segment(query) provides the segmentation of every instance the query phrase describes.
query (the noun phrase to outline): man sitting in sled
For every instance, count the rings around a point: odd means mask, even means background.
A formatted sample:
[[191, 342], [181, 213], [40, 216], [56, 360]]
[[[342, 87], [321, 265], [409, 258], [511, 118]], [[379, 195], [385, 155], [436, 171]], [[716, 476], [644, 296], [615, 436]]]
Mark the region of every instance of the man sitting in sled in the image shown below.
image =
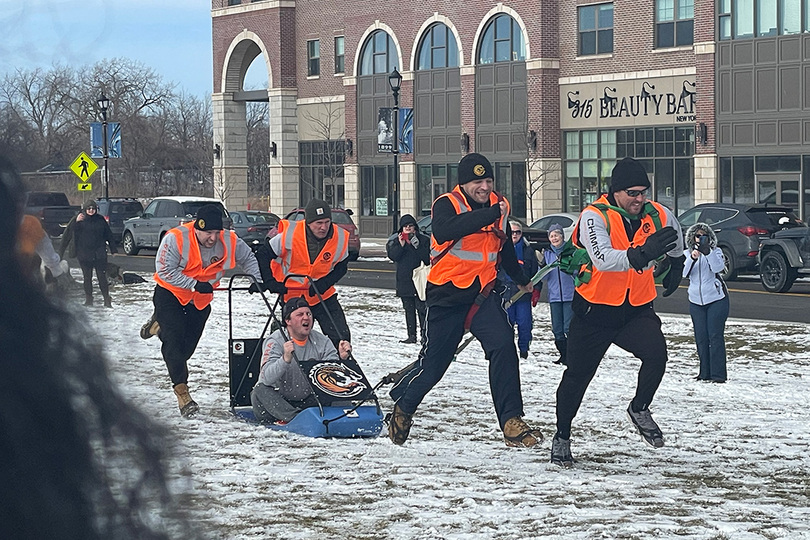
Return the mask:
[[347, 359], [352, 348], [348, 341], [341, 340], [337, 351], [329, 338], [312, 328], [313, 316], [307, 301], [302, 296], [287, 301], [283, 309], [282, 316], [287, 332], [279, 328], [264, 341], [259, 378], [251, 394], [251, 401], [255, 417], [260, 423], [288, 423], [303, 409], [318, 405], [309, 382], [300, 368], [297, 360], [339, 361]]

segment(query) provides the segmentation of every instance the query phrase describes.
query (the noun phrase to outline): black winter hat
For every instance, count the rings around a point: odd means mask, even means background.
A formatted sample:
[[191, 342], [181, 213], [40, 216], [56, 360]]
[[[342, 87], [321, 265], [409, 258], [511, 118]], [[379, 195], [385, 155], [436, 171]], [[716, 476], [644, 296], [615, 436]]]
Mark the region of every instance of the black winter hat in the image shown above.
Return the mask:
[[318, 199], [311, 199], [305, 208], [305, 220], [307, 224], [311, 223], [315, 221], [328, 218], [331, 219], [331, 210], [329, 206], [325, 201]]
[[309, 308], [310, 307], [308, 303], [302, 295], [301, 297], [293, 298], [285, 303], [282, 312], [282, 316], [284, 321], [288, 321], [291, 317], [292, 313], [298, 309], [305, 307]]
[[94, 208], [98, 211], [98, 206], [97, 202], [93, 199], [90, 199], [90, 200], [86, 202], [82, 205], [82, 209], [83, 211], [88, 209], [89, 208]]
[[197, 212], [194, 224], [195, 228], [202, 231], [223, 230], [222, 208], [213, 204], [208, 204], [201, 207]]
[[403, 232], [402, 231], [406, 225], [415, 225], [418, 229], [417, 222], [413, 216], [409, 214], [406, 214], [401, 217], [399, 224], [399, 232]]
[[482, 155], [477, 153], [471, 153], [464, 156], [460, 161], [458, 167], [458, 184], [462, 185], [470, 181], [483, 178], [494, 178], [492, 166], [488, 159]]
[[641, 163], [630, 157], [625, 157], [616, 164], [612, 170], [610, 192], [613, 193], [636, 186], [642, 186], [648, 188], [651, 186], [649, 179], [645, 170]]

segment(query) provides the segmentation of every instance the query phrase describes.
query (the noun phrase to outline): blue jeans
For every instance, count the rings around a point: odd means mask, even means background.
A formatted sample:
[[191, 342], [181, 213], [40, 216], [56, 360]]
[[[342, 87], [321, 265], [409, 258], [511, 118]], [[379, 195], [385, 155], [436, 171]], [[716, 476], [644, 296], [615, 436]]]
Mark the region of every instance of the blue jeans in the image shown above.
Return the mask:
[[729, 312], [729, 300], [728, 296], [706, 305], [698, 305], [690, 302], [690, 314], [693, 322], [694, 332], [700, 363], [699, 379], [706, 380], [725, 381], [727, 377], [726, 362], [726, 351], [724, 339], [724, 328]]
[[552, 331], [556, 342], [567, 339], [567, 336], [573, 314], [570, 300], [565, 302], [549, 302], [552, 326]]
[[524, 297], [513, 304], [507, 309], [507, 313], [509, 321], [513, 326], [517, 324], [518, 334], [518, 347], [519, 351], [524, 352], [528, 351], [532, 336], [532, 320], [531, 303], [529, 297]]

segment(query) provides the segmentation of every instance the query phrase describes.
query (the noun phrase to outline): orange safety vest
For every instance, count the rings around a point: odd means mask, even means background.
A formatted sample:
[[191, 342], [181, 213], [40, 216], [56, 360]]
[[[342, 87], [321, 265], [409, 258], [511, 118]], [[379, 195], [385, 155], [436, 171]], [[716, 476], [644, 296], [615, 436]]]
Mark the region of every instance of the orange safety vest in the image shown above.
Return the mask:
[[[510, 207], [508, 201], [503, 197], [507, 204], [507, 212], [497, 221], [472, 234], [463, 237], [457, 241], [448, 241], [440, 244], [436, 242], [435, 236], [431, 236], [431, 258], [439, 257], [445, 251], [445, 255], [432, 264], [427, 281], [436, 285], [442, 285], [451, 282], [460, 289], [465, 289], [471, 286], [477, 277], [480, 277], [480, 285], [482, 289], [496, 278], [498, 256], [505, 239], [506, 226]], [[453, 190], [440, 196], [437, 201], [443, 197], [449, 198], [458, 214], [473, 211], [458, 184]], [[494, 192], [490, 193], [490, 205], [497, 205], [502, 197]]]
[[[220, 231], [219, 241], [224, 247], [224, 256], [206, 267], [202, 261], [199, 244], [194, 233], [194, 222], [192, 221], [169, 230], [166, 234], [171, 234], [175, 236], [181, 257], [182, 274], [198, 281], [210, 282], [215, 288], [226, 271], [236, 266], [236, 248], [238, 237], [234, 231], [228, 230]], [[203, 294], [191, 289], [181, 288], [166, 282], [155, 272], [154, 279], [160, 286], [170, 291], [182, 305], [187, 305], [191, 300], [198, 309], [202, 309], [209, 305], [213, 297], [213, 294]]]
[[[653, 301], [657, 296], [652, 267], [638, 273], [633, 267], [625, 271], [600, 271], [594, 264], [590, 281], [579, 285], [576, 290], [582, 296], [591, 303], [615, 306], [622, 305], [627, 297], [632, 306], [639, 306]], [[626, 250], [631, 247], [643, 245], [647, 237], [657, 231], [653, 218], [648, 214], [640, 217], [641, 225], [636, 232], [632, 241], [628, 240], [623, 216], [615, 210], [608, 209], [604, 211], [596, 211], [603, 219], [607, 218], [606, 225], [609, 231], [612, 247], [618, 250]], [[667, 215], [660, 204], [650, 201], [660, 215], [661, 227], [665, 227]], [[584, 247], [579, 240], [579, 221], [572, 234], [572, 241], [576, 247]], [[605, 194], [593, 203], [610, 205]]]
[[46, 234], [39, 219], [31, 215], [25, 215], [23, 219], [17, 234], [17, 249], [20, 254], [26, 256], [32, 256], [36, 253], [36, 249], [40, 242], [44, 239]]
[[[279, 282], [284, 283], [286, 276], [293, 274], [308, 276], [314, 281], [327, 275], [343, 260], [348, 256], [349, 233], [343, 229], [332, 224], [332, 234], [325, 244], [314, 262], [310, 264], [309, 251], [307, 246], [306, 233], [307, 224], [304, 219], [293, 223], [281, 219], [278, 226], [279, 233], [282, 237], [281, 251], [278, 255], [281, 262], [275, 260], [271, 261], [270, 267], [274, 277]], [[319, 304], [318, 296], [309, 294], [310, 281], [300, 277], [292, 277], [286, 280], [288, 291], [284, 296], [284, 302], [303, 295], [310, 306]], [[321, 291], [321, 298], [325, 300], [336, 294], [334, 286], [330, 286], [326, 291]]]

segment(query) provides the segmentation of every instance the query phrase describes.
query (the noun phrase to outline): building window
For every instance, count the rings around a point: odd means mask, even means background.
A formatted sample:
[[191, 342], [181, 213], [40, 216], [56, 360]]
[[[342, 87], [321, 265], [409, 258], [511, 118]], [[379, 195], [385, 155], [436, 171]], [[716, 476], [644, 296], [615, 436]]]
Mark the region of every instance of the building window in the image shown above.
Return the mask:
[[693, 44], [694, 9], [694, 0], [656, 0], [656, 48], [688, 46]]
[[359, 75], [365, 75], [389, 73], [396, 67], [398, 67], [398, 58], [395, 45], [391, 37], [385, 31], [378, 30], [373, 32], [365, 42], [361, 55]]
[[498, 62], [521, 61], [525, 60], [525, 42], [522, 30], [516, 21], [510, 16], [506, 14], [500, 14], [490, 20], [483, 33], [479, 49], [478, 64], [489, 64]]
[[720, 40], [739, 39], [749, 39], [755, 37], [767, 37], [796, 34], [810, 31], [810, 0], [718, 0], [718, 36]]
[[308, 40], [307, 44], [308, 65], [307, 76], [319, 76], [320, 72], [320, 53], [319, 40]]
[[425, 70], [452, 67], [458, 67], [459, 63], [458, 58], [458, 49], [454, 34], [444, 23], [437, 23], [429, 27], [425, 33], [419, 46], [417, 58], [417, 70]]
[[493, 164], [494, 172], [494, 181], [495, 189], [499, 192], [505, 194], [511, 205], [511, 215], [525, 219], [527, 215], [527, 208], [526, 177], [527, 165], [525, 161], [517, 162], [497, 162]]
[[333, 207], [343, 207], [345, 201], [343, 168], [345, 145], [343, 140], [324, 140], [320, 141], [299, 141], [299, 167], [300, 203], [303, 205], [313, 198], [318, 198], [326, 201]]
[[344, 46], [345, 40], [343, 36], [334, 37], [335, 70], [335, 74], [341, 74], [345, 72], [345, 65], [344, 61], [345, 57]]
[[579, 32], [579, 55], [583, 56], [587, 55], [606, 54], [613, 52], [613, 3], [583, 6], [578, 8]]
[[363, 216], [391, 216], [391, 212], [389, 194], [389, 185], [393, 176], [393, 165], [385, 166], [380, 165], [376, 166], [360, 166], [361, 188], [361, 211]]
[[694, 206], [694, 188], [693, 157], [695, 145], [693, 126], [677, 126], [673, 127], [575, 131], [565, 133], [564, 166], [565, 196], [564, 207], [566, 211], [577, 212], [597, 199], [601, 193], [607, 192], [612, 170], [617, 161], [625, 157], [632, 157], [638, 160], [653, 177], [653, 191], [651, 198], [669, 207], [678, 213]]

